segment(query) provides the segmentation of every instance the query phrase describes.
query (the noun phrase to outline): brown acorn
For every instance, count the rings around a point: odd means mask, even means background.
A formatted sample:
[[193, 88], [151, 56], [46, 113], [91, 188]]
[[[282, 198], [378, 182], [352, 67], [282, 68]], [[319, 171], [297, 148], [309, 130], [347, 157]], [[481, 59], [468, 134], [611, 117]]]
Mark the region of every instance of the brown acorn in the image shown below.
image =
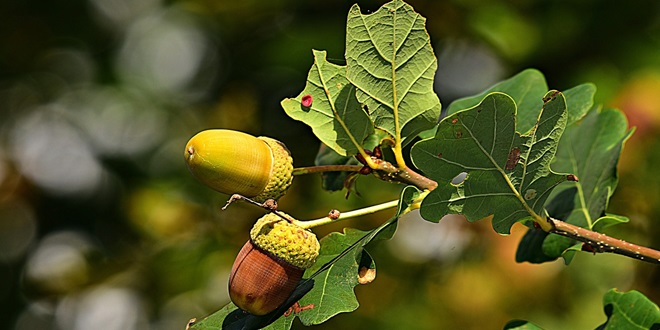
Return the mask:
[[193, 176], [206, 185], [222, 193], [229, 194], [239, 194], [262, 202], [268, 199], [277, 199], [285, 193], [292, 181], [293, 161], [289, 151], [283, 143], [268, 137], [257, 137], [238, 131], [222, 129], [213, 129], [200, 132], [189, 140], [184, 151], [184, 156], [188, 167]]
[[273, 213], [269, 213], [258, 220], [250, 232], [250, 237], [239, 253], [232, 267], [229, 282], [229, 292], [232, 302], [238, 307], [254, 315], [265, 315], [279, 307], [291, 294], [301, 279], [305, 270], [313, 265], [318, 257], [320, 245], [316, 237], [313, 233], [285, 220]]

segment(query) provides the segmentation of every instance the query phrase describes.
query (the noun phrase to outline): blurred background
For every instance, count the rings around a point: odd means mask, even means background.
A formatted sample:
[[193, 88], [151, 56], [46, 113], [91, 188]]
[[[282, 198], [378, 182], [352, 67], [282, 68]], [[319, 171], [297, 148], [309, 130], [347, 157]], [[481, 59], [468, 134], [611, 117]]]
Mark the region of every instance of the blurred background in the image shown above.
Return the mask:
[[[306, 125], [287, 118], [278, 102], [301, 92], [312, 60], [311, 49], [325, 49], [333, 62], [343, 63], [346, 13], [354, 1], [104, 0], [0, 1], [0, 321], [3, 329], [184, 329], [189, 319], [212, 313], [229, 302], [226, 285], [231, 264], [261, 210], [239, 203], [221, 213], [226, 198], [195, 181], [185, 168], [182, 155], [186, 141], [199, 130], [223, 127], [276, 138], [288, 144], [297, 166], [312, 166], [319, 143]], [[426, 19], [439, 64], [435, 88], [445, 106], [458, 97], [473, 94], [530, 66], [543, 71], [551, 88], [566, 89], [587, 81], [598, 85], [597, 102], [624, 110], [637, 133], [627, 144], [620, 167], [620, 182], [609, 211], [631, 217], [631, 223], [610, 229], [618, 237], [660, 249], [660, 89], [660, 2], [648, 0], [625, 6], [618, 1], [453, 1], [409, 0]], [[379, 269], [376, 282], [355, 288], [361, 305], [356, 313], [339, 315], [317, 329], [500, 329], [509, 320], [522, 317], [549, 329], [591, 329], [605, 321], [601, 299], [609, 288], [636, 289], [660, 303], [660, 269], [620, 256], [579, 254], [569, 268], [560, 261], [541, 265], [516, 264], [513, 256], [524, 227], [516, 225], [510, 238], [496, 235], [487, 222], [468, 224], [454, 218], [432, 225], [409, 215], [402, 221], [396, 238], [371, 248]], [[401, 188], [366, 177], [357, 181], [359, 195], [323, 192], [319, 175], [297, 177], [290, 192], [280, 201], [280, 208], [300, 219], [323, 217], [332, 208], [344, 210], [396, 199]], [[347, 223], [361, 229], [373, 228], [391, 215], [383, 212]], [[385, 1], [364, 0], [359, 3], [364, 13], [377, 10]], [[342, 227], [319, 228], [319, 236]]]

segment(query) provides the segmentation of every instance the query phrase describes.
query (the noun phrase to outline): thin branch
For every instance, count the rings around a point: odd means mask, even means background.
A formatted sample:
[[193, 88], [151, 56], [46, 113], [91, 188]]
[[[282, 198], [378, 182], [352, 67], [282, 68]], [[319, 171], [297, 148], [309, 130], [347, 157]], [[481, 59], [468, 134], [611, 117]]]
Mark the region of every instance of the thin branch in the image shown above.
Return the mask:
[[294, 168], [291, 175], [301, 175], [317, 173], [332, 172], [342, 172], [340, 171], [349, 172], [358, 172], [364, 166], [360, 165], [324, 165], [320, 166], [312, 166], [306, 167]]
[[551, 218], [548, 218], [548, 222], [554, 227], [548, 232], [567, 237], [586, 243], [591, 246], [595, 252], [606, 252], [613, 253], [656, 264], [660, 264], [660, 251], [630, 243], [619, 239], [613, 238], [601, 233], [594, 232], [584, 228], [579, 227], [563, 221]]
[[393, 182], [397, 182], [416, 186], [419, 190], [433, 190], [438, 186], [437, 182], [426, 177], [418, 173], [407, 167], [399, 168], [384, 160], [376, 159], [375, 161], [377, 166], [374, 170], [376, 176], [383, 180]]

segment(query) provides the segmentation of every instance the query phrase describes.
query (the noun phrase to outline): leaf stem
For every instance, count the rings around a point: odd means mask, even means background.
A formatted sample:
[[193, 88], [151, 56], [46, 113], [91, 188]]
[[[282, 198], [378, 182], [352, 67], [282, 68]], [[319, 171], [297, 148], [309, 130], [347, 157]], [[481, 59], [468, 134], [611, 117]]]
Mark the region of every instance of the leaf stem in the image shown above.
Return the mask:
[[613, 238], [604, 234], [596, 232], [553, 218], [548, 218], [547, 222], [553, 227], [549, 232], [574, 239], [580, 241], [589, 245], [593, 248], [595, 252], [606, 252], [618, 254], [626, 256], [651, 263], [660, 264], [660, 251], [630, 243], [619, 239]]
[[332, 223], [343, 220], [374, 213], [380, 211], [395, 207], [399, 204], [399, 199], [375, 205], [368, 207], [350, 211], [341, 213], [338, 217], [333, 217], [327, 216], [322, 218], [311, 220], [301, 221], [297, 220], [293, 222], [303, 228], [308, 229]]
[[317, 173], [332, 172], [338, 172], [342, 171], [349, 172], [357, 172], [364, 166], [360, 165], [323, 165], [319, 166], [314, 166], [294, 168], [291, 174], [295, 176], [297, 175], [301, 175]]

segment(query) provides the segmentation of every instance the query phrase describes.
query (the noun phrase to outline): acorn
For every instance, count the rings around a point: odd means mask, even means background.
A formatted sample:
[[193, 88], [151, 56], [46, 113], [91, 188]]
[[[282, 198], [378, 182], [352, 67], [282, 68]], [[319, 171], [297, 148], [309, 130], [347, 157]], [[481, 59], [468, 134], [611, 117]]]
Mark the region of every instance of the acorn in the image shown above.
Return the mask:
[[222, 129], [213, 129], [200, 132], [189, 140], [184, 151], [184, 156], [188, 167], [193, 176], [206, 185], [224, 194], [239, 194], [263, 203], [267, 199], [277, 199], [283, 195], [291, 184], [292, 180], [293, 161], [290, 152], [283, 143], [268, 137], [257, 137], [238, 131]]
[[314, 264], [319, 254], [320, 245], [315, 235], [311, 232], [285, 220], [276, 214], [269, 213], [259, 219], [250, 231], [250, 238], [240, 251], [232, 267], [229, 282], [229, 294], [232, 301], [239, 308], [254, 315], [265, 315], [279, 307], [292, 293], [302, 278], [304, 271]]

